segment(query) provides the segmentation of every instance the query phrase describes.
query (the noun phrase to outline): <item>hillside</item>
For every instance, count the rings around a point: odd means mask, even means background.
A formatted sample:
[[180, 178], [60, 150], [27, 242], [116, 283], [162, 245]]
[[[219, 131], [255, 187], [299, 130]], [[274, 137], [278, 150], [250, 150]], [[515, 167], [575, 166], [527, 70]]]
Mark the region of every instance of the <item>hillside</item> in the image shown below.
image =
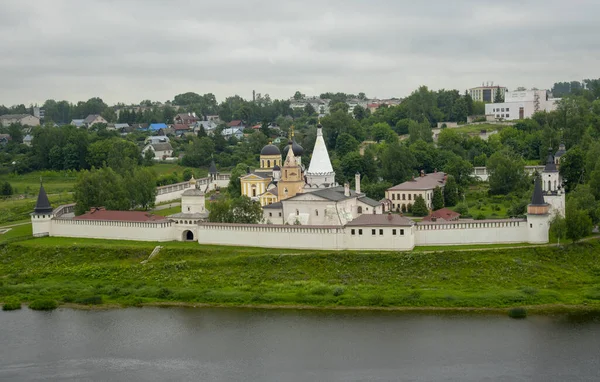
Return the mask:
[[103, 303], [129, 305], [144, 303], [200, 303], [234, 305], [295, 305], [357, 307], [454, 307], [499, 308], [524, 305], [586, 306], [600, 309], [600, 267], [597, 260], [600, 244], [597, 240], [561, 248], [542, 247], [505, 250], [425, 253], [337, 253], [200, 246], [183, 243], [166, 244], [158, 256], [145, 265], [139, 264], [152, 252], [153, 244], [133, 242], [121, 245], [104, 245], [99, 241], [82, 241], [78, 244], [68, 244], [51, 238], [10, 243], [0, 246], [0, 302], [13, 295], [26, 302], [43, 296], [64, 303], [97, 301], [101, 295]]

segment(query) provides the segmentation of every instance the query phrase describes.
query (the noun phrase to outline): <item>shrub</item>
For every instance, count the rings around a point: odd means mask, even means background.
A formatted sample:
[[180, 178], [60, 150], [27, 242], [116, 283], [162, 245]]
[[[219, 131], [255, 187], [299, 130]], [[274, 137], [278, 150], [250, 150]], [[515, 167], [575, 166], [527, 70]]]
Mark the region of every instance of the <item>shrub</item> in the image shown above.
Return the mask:
[[55, 300], [45, 299], [38, 299], [33, 301], [29, 304], [29, 308], [35, 310], [52, 310], [57, 308], [58, 306], [57, 302]]
[[463, 215], [467, 215], [468, 213], [468, 206], [464, 203], [460, 203], [456, 205], [455, 211], [460, 214]]
[[14, 298], [8, 298], [4, 303], [2, 309], [4, 311], [9, 311], [21, 309], [21, 303], [19, 299], [12, 297]]
[[169, 298], [171, 296], [172, 292], [170, 289], [164, 287], [160, 289], [157, 295], [158, 298], [165, 299]]
[[526, 318], [527, 314], [527, 310], [525, 308], [521, 307], [514, 307], [516, 308], [511, 308], [508, 313], [508, 316], [512, 318], [519, 319], [521, 319]]
[[486, 219], [486, 215], [481, 212], [477, 214], [474, 218], [476, 220], [484, 220]]
[[368, 305], [375, 306], [379, 306], [383, 305], [384, 301], [384, 297], [380, 295], [376, 294], [378, 295], [371, 295], [369, 296], [367, 301], [368, 303]]
[[339, 296], [343, 294], [344, 293], [344, 289], [340, 287], [336, 287], [333, 292], [334, 297], [335, 296]]
[[327, 286], [321, 285], [323, 286], [318, 286], [314, 288], [310, 291], [311, 294], [316, 295], [321, 295], [321, 296], [325, 295], [329, 293], [329, 289]]
[[101, 295], [96, 295], [92, 296], [78, 299], [75, 301], [79, 304], [90, 305], [98, 305], [103, 303], [103, 299]]
[[529, 287], [527, 286], [522, 288], [521, 287], [521, 291], [525, 294], [532, 296], [537, 294], [539, 290], [533, 287]]

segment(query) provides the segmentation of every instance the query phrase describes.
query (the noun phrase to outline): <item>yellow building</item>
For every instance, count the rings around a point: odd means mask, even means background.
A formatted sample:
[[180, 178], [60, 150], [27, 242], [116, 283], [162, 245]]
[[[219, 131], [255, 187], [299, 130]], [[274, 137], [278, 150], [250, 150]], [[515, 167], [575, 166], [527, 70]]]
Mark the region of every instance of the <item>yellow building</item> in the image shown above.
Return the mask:
[[277, 193], [273, 194], [272, 189], [276, 187], [275, 184], [279, 179], [280, 166], [282, 165], [282, 157], [279, 148], [272, 144], [268, 144], [261, 150], [260, 159], [260, 168], [252, 172], [240, 177], [241, 189], [241, 194], [249, 197], [254, 200], [260, 201], [262, 206], [277, 202]]
[[289, 142], [286, 159], [281, 169], [281, 179], [278, 183], [277, 187], [278, 191], [278, 197], [279, 201], [292, 197], [299, 193], [303, 192], [305, 181], [302, 168], [297, 160], [294, 152], [292, 139]]

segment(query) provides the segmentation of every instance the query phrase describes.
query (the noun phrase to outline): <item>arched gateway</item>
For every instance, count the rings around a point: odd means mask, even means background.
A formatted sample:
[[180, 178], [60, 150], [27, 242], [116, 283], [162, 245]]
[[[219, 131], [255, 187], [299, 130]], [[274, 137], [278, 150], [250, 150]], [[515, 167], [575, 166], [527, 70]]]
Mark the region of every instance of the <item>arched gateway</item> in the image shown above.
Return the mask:
[[185, 232], [184, 230], [182, 237], [183, 235], [183, 240], [188, 241], [194, 241], [194, 235], [192, 231], [188, 230], [186, 230]]

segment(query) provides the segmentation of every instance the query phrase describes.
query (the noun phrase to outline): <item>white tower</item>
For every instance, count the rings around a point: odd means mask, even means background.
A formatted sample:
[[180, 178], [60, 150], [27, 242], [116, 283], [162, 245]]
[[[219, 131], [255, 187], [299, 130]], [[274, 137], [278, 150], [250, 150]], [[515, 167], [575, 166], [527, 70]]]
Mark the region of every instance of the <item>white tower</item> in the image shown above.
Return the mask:
[[196, 187], [196, 181], [192, 175], [190, 182], [191, 188], [183, 192], [181, 200], [182, 213], [187, 214], [196, 214], [198, 213], [203, 214], [207, 212], [205, 206], [205, 196], [204, 192]]
[[335, 186], [335, 176], [324, 140], [322, 130], [322, 126], [319, 122], [317, 126], [317, 135], [313, 152], [309, 167], [306, 174], [307, 178], [307, 183], [309, 187], [322, 188]]
[[542, 190], [545, 192], [555, 193], [562, 188], [562, 183], [560, 175], [555, 162], [554, 157], [552, 153], [552, 149], [549, 150], [546, 163], [544, 169], [542, 173]]
[[36, 204], [34, 211], [31, 215], [33, 236], [38, 237], [49, 236], [51, 231], [51, 226], [53, 215], [53, 209], [49, 201], [43, 185], [41, 184]]
[[527, 226], [529, 242], [530, 243], [540, 244], [549, 242], [549, 223], [550, 219], [549, 208], [549, 204], [545, 202], [541, 185], [540, 178], [536, 176], [534, 190], [531, 202], [528, 206], [527, 211]]

